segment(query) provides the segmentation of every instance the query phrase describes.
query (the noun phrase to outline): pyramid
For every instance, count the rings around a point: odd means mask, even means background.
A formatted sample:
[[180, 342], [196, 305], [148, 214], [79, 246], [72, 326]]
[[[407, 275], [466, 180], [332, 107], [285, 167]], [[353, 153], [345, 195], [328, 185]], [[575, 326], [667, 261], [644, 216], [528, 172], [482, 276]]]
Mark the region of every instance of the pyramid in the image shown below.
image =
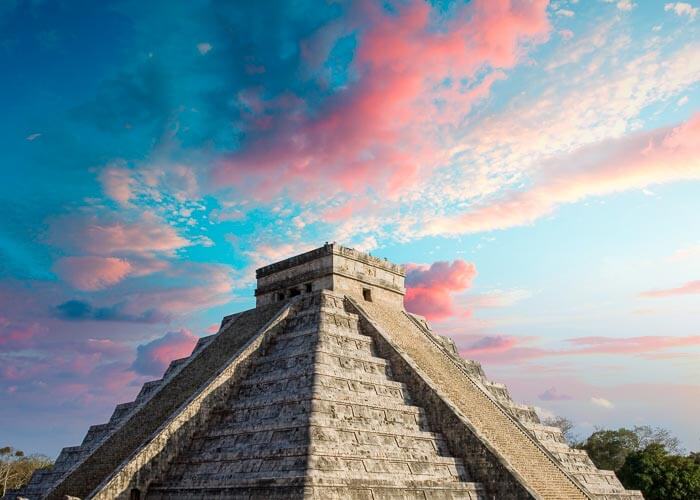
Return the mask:
[[541, 424], [532, 408], [514, 402], [503, 385], [489, 381], [478, 363], [460, 358], [452, 341], [433, 332], [423, 317], [408, 313], [403, 306], [405, 268], [337, 244], [327, 245], [257, 270], [256, 308], [223, 318], [218, 334], [200, 339], [191, 356], [172, 362], [162, 379], [146, 383], [134, 402], [118, 405], [108, 423], [90, 427], [81, 445], [63, 449], [53, 469], [38, 471], [15, 498], [172, 499], [238, 498], [467, 499], [642, 499], [640, 492], [625, 490], [611, 471], [597, 470], [584, 451], [569, 448], [559, 429]]

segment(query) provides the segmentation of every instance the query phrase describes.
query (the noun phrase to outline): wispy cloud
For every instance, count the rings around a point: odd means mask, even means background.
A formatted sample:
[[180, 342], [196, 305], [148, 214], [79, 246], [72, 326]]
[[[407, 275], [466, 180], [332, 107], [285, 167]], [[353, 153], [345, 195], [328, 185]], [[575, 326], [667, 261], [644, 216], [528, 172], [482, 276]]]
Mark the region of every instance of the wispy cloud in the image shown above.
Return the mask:
[[683, 295], [700, 294], [700, 280], [694, 280], [686, 283], [678, 287], [673, 288], [650, 290], [639, 293], [641, 297], [650, 298], [662, 298]]
[[612, 409], [615, 405], [610, 401], [609, 400], [602, 397], [591, 397], [590, 400], [591, 403], [596, 406], [607, 409]]

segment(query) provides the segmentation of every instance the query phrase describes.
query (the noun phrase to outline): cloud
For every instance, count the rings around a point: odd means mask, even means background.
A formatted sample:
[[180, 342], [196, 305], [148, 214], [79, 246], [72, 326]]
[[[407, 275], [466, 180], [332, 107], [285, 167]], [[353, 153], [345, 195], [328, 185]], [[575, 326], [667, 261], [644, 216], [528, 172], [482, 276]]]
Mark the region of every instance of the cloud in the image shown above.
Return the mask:
[[91, 291], [103, 289], [117, 283], [126, 277], [133, 268], [127, 260], [111, 257], [65, 257], [58, 260], [53, 267], [53, 271], [75, 288], [84, 291]]
[[[434, 27], [439, 18], [428, 3], [416, 1], [405, 5], [395, 5], [392, 13], [373, 3], [358, 4], [358, 10], [333, 29], [328, 28], [314, 40], [327, 40], [322, 44], [303, 44], [307, 64], [325, 63], [327, 48], [333, 46], [326, 37], [358, 36], [357, 47], [350, 67], [351, 77], [346, 85], [320, 104], [313, 104], [290, 92], [270, 96], [258, 87], [245, 89], [238, 94], [240, 106], [244, 111], [245, 141], [240, 150], [217, 164], [212, 182], [249, 191], [268, 198], [283, 189], [293, 196], [307, 200], [320, 193], [363, 192], [369, 187], [380, 187], [392, 198], [417, 181], [422, 170], [430, 170], [443, 159], [440, 129], [460, 122], [474, 102], [487, 96], [493, 83], [505, 77], [501, 69], [515, 66], [527, 42], [546, 40], [550, 28], [546, 13], [546, 0], [531, 1], [476, 1], [457, 9], [455, 19], [443, 22], [439, 30]], [[354, 23], [361, 18], [365, 26], [358, 31]], [[319, 68], [309, 67], [309, 73], [316, 74]]]
[[677, 16], [687, 16], [691, 19], [694, 19], [697, 15], [700, 9], [692, 6], [691, 4], [684, 2], [676, 2], [674, 3], [666, 3], [664, 6], [664, 11], [670, 11], [674, 12]]
[[198, 339], [198, 338], [188, 330], [183, 329], [166, 333], [165, 335], [145, 344], [137, 346], [137, 356], [132, 366], [133, 370], [140, 374], [157, 376], [163, 374], [170, 361], [190, 355]]
[[531, 187], [512, 193], [504, 198], [483, 205], [460, 215], [435, 218], [429, 221], [422, 233], [428, 235], [470, 233], [512, 227], [531, 223], [539, 218], [549, 214], [560, 204], [577, 202], [588, 197], [606, 195], [634, 188], [640, 189], [650, 185], [686, 180], [700, 179], [700, 112], [679, 126], [639, 133], [623, 138], [585, 147], [565, 157], [559, 158], [541, 171]]
[[514, 337], [499, 335], [495, 335], [491, 336], [485, 336], [473, 342], [459, 353], [465, 357], [469, 357], [473, 356], [477, 357], [484, 354], [504, 353], [509, 351], [515, 347], [518, 343], [518, 339]]
[[438, 261], [429, 266], [413, 264], [407, 266], [405, 306], [409, 311], [423, 315], [430, 319], [439, 320], [454, 314], [452, 294], [468, 289], [477, 273], [474, 264], [461, 260], [456, 260], [451, 263]]
[[619, 0], [616, 5], [619, 10], [626, 11], [631, 11], [636, 5], [630, 0]]
[[467, 336], [460, 339], [459, 332], [454, 336], [460, 347], [460, 353], [463, 357], [476, 359], [494, 364], [502, 364], [517, 363], [534, 359], [576, 356], [596, 356], [600, 355], [635, 356], [650, 360], [665, 359], [682, 356], [676, 349], [700, 348], [700, 335], [680, 336], [648, 336], [615, 338], [598, 336], [580, 337], [565, 340], [563, 346], [549, 347], [542, 345], [542, 339], [531, 337], [524, 337], [501, 335]]
[[31, 142], [39, 138], [43, 134], [39, 133], [32, 133], [26, 137], [26, 140]]
[[134, 196], [133, 189], [135, 181], [130, 170], [126, 168], [118, 166], [111, 166], [102, 170], [99, 177], [101, 183], [104, 191], [107, 196], [116, 201], [123, 206], [128, 206], [130, 199]]
[[700, 259], [700, 244], [694, 244], [687, 247], [676, 250], [669, 258], [672, 262], [673, 261], [679, 262], [684, 261], [691, 259]]
[[651, 290], [640, 293], [640, 297], [651, 298], [663, 298], [682, 295], [696, 294], [700, 294], [700, 280], [694, 280], [675, 288]]
[[545, 401], [555, 401], [572, 400], [573, 398], [566, 394], [559, 393], [555, 387], [550, 387], [538, 396], [539, 399]]
[[119, 322], [152, 323], [164, 322], [169, 319], [165, 314], [156, 309], [150, 309], [136, 313], [129, 312], [130, 306], [124, 303], [106, 307], [95, 307], [86, 301], [76, 300], [70, 300], [55, 307], [54, 312], [55, 316], [61, 319], [69, 321], [102, 321]]
[[45, 330], [39, 323], [35, 322], [24, 324], [18, 323], [0, 315], [0, 350], [4, 351], [8, 350], [25, 348], [31, 346], [36, 336]]
[[176, 229], [169, 225], [161, 218], [151, 213], [144, 213], [136, 220], [127, 222], [114, 215], [103, 218], [95, 216], [67, 216], [54, 219], [49, 230], [49, 242], [64, 248], [100, 256], [133, 255], [171, 254], [177, 250], [191, 245], [190, 241], [179, 235]]
[[206, 54], [212, 50], [212, 46], [211, 44], [206, 42], [202, 42], [197, 44], [197, 49], [201, 55], [205, 55]]
[[612, 402], [607, 399], [600, 397], [592, 397], [591, 396], [590, 401], [593, 405], [598, 406], [602, 408], [609, 409], [611, 409], [615, 406]]

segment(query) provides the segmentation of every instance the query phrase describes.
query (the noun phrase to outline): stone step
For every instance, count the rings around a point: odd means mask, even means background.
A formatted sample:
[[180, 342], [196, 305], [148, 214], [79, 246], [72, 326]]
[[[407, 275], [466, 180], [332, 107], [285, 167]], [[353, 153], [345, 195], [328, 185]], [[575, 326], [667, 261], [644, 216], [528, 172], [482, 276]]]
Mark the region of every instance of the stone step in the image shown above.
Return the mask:
[[162, 378], [167, 379], [173, 375], [183, 366], [190, 360], [190, 356], [185, 357], [177, 359], [171, 361], [168, 366]]
[[127, 417], [128, 414], [136, 407], [136, 403], [132, 401], [132, 402], [123, 403], [116, 405], [115, 409], [111, 415], [109, 422], [112, 426], [117, 424]]
[[148, 500], [237, 499], [287, 499], [293, 496], [302, 496], [313, 499], [330, 499], [351, 498], [355, 500], [430, 500], [474, 500], [484, 498], [484, 489], [479, 483], [457, 483], [439, 484], [429, 481], [402, 481], [399, 485], [396, 481], [388, 480], [384, 481], [363, 479], [350, 479], [343, 481], [337, 478], [322, 478], [323, 484], [309, 484], [309, 477], [304, 483], [300, 480], [285, 482], [287, 478], [260, 478], [241, 484], [218, 487], [178, 487], [150, 486], [147, 497]]
[[95, 444], [109, 433], [113, 428], [112, 424], [107, 423], [90, 426], [80, 446], [84, 448], [88, 448]]
[[323, 333], [319, 334], [308, 335], [304, 337], [296, 337], [292, 339], [277, 339], [276, 343], [265, 352], [265, 355], [272, 355], [289, 350], [310, 351], [321, 348], [334, 353], [340, 354], [361, 353], [359, 354], [374, 357], [371, 343], [349, 337], [337, 336], [333, 336]]
[[310, 401], [315, 411], [330, 413], [338, 411], [345, 411], [341, 408], [331, 410], [332, 406], [343, 405], [362, 406], [387, 410], [404, 412], [424, 416], [424, 410], [419, 407], [378, 397], [374, 398], [365, 397], [361, 400], [350, 400], [330, 394], [318, 395], [310, 393], [308, 395], [286, 394], [279, 394], [274, 397], [262, 396], [258, 398], [251, 398], [244, 400], [236, 400], [227, 407], [216, 411], [218, 413], [229, 413], [244, 409], [262, 408], [272, 406], [298, 403]]
[[[342, 440], [346, 443], [355, 442], [362, 444], [371, 444], [378, 443], [395, 444], [400, 447], [424, 449], [437, 449], [433, 446], [425, 444], [444, 440], [441, 434], [423, 430], [417, 427], [413, 429], [402, 429], [400, 433], [388, 423], [382, 424], [373, 422], [370, 426], [365, 423], [329, 418], [324, 415], [313, 415], [302, 420], [290, 419], [286, 421], [275, 419], [268, 421], [243, 422], [234, 427], [228, 426], [217, 427], [208, 429], [198, 434], [197, 439], [210, 439], [225, 436], [236, 436], [240, 434], [260, 434], [265, 433], [272, 437], [273, 433], [282, 431], [289, 432], [305, 432], [307, 427], [317, 434], [319, 439], [326, 441]], [[264, 435], [259, 439], [267, 439]], [[345, 437], [339, 436], [341, 432]]]
[[295, 358], [298, 362], [287, 363], [288, 359], [273, 360], [280, 364], [266, 367], [257, 367], [250, 374], [242, 386], [273, 382], [291, 378], [305, 376], [311, 373], [371, 384], [379, 384], [401, 388], [401, 383], [389, 380], [387, 373], [387, 365], [383, 363], [375, 363], [371, 361], [361, 360], [320, 352], [316, 356], [316, 363], [313, 362], [313, 353], [308, 353]]
[[[285, 440], [257, 443], [244, 442], [239, 444], [219, 440], [198, 438], [202, 441], [196, 448], [198, 453], [191, 459], [189, 455], [178, 458], [175, 462], [229, 460], [273, 456], [292, 456], [304, 453], [323, 455], [341, 456], [347, 458], [373, 458], [389, 460], [401, 460], [412, 462], [451, 463], [454, 459], [448, 456], [443, 441], [436, 441], [433, 449], [420, 449], [401, 447], [395, 442], [393, 446], [388, 446], [384, 443], [360, 444], [356, 442], [349, 446], [345, 439], [340, 447], [340, 442], [328, 441], [313, 442], [310, 446], [306, 440]], [[453, 463], [463, 463], [459, 460]]]
[[192, 352], [193, 355], [196, 354], [202, 350], [212, 341], [213, 341], [217, 334], [213, 334], [208, 336], [202, 337], [199, 338], [195, 347]]
[[143, 384], [142, 387], [135, 400], [136, 403], [139, 404], [143, 402], [153, 394], [163, 383], [163, 379], [159, 379], [157, 380], [149, 381]]
[[[284, 346], [284, 348], [280, 348], [273, 346], [264, 354], [259, 358], [254, 361], [253, 366], [264, 365], [279, 360], [289, 359], [295, 357], [302, 357], [311, 353], [316, 353], [320, 352], [331, 356], [351, 358], [387, 367], [388, 363], [383, 359], [375, 356], [366, 349], [343, 348], [322, 339], [296, 346]], [[314, 358], [307, 358], [309, 362]]]

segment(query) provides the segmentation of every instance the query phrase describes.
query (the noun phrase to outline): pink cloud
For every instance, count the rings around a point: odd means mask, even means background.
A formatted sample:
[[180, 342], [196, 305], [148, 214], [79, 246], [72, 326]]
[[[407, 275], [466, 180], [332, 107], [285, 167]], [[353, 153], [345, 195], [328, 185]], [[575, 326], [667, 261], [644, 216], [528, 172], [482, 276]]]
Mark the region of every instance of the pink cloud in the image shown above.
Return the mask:
[[77, 289], [85, 291], [91, 291], [103, 289], [117, 283], [126, 277], [133, 268], [127, 260], [111, 257], [90, 257], [65, 257], [60, 259], [54, 264], [53, 269], [60, 277]]
[[128, 206], [130, 199], [134, 196], [133, 189], [135, 182], [129, 169], [118, 166], [110, 166], [101, 171], [99, 178], [104, 191], [107, 196], [116, 201], [123, 206]]
[[652, 355], [660, 351], [680, 347], [685, 347], [700, 346], [700, 335], [697, 336], [676, 337], [664, 336], [653, 336], [618, 338], [602, 337], [584, 337], [571, 339], [567, 342], [575, 346], [575, 349], [566, 352], [573, 354], [637, 354]]
[[519, 337], [499, 335], [469, 336], [462, 338], [456, 334], [455, 339], [462, 345], [467, 343], [466, 347], [460, 348], [460, 354], [466, 358], [496, 364], [505, 364], [518, 363], [533, 359], [552, 357], [603, 355], [639, 356], [645, 359], [664, 359], [680, 357], [686, 355], [672, 349], [700, 347], [700, 335], [683, 337], [661, 336], [626, 337], [622, 338], [604, 337], [581, 337], [566, 340], [566, 346], [557, 348], [541, 346], [542, 339], [530, 337]]
[[688, 282], [681, 286], [675, 288], [652, 290], [640, 293], [640, 297], [653, 298], [661, 298], [681, 295], [696, 294], [700, 294], [700, 280], [697, 280]]
[[459, 234], [507, 228], [530, 223], [550, 213], [560, 204], [577, 202], [587, 197], [605, 195], [632, 189], [640, 189], [650, 185], [685, 180], [700, 179], [700, 112], [679, 126], [638, 133], [621, 139], [607, 141], [582, 148], [566, 157], [553, 160], [540, 173], [531, 187], [514, 193], [503, 199], [487, 203], [464, 214], [435, 218], [426, 222], [420, 234]]
[[0, 316], [0, 348], [3, 350], [20, 349], [32, 346], [34, 340], [37, 335], [45, 330], [36, 322], [28, 324], [19, 324], [4, 317]]
[[157, 253], [169, 254], [178, 249], [188, 246], [192, 243], [179, 235], [175, 229], [157, 216], [149, 213], [145, 213], [137, 220], [128, 222], [112, 217], [102, 220], [95, 216], [86, 217], [80, 216], [70, 216], [58, 218], [52, 221], [49, 233], [49, 241], [61, 247], [99, 256], [109, 256], [129, 254], [144, 255], [148, 256]]
[[430, 319], [437, 320], [443, 319], [454, 314], [452, 294], [463, 291], [469, 288], [476, 274], [476, 267], [471, 263], [460, 260], [456, 260], [451, 263], [445, 262], [436, 262], [429, 266], [412, 264], [407, 267], [405, 306], [409, 311], [425, 316]]
[[[285, 95], [264, 99], [259, 88], [241, 94], [241, 104], [249, 113], [250, 142], [240, 151], [219, 164], [212, 175], [214, 183], [254, 189], [258, 195], [270, 197], [284, 188], [295, 196], [307, 199], [322, 191], [364, 192], [369, 187], [381, 188], [387, 196], [395, 196], [417, 181], [422, 173], [440, 163], [444, 157], [440, 127], [455, 124], [468, 112], [474, 101], [488, 95], [492, 82], [505, 77], [504, 73], [493, 68], [509, 68], [516, 64], [526, 41], [544, 41], [550, 29], [546, 11], [547, 1], [481, 0], [465, 5], [454, 19], [437, 27], [437, 17], [428, 3], [420, 1], [395, 6], [397, 12], [389, 13], [379, 5], [371, 2], [363, 3], [352, 18], [365, 21], [352, 68], [358, 80], [328, 100], [320, 110], [310, 113], [305, 102], [295, 96]], [[355, 26], [332, 25], [301, 43], [304, 60], [312, 67], [323, 63], [334, 38], [355, 30]]]
[[133, 370], [139, 373], [147, 375], [161, 375], [172, 360], [181, 358], [190, 355], [199, 337], [195, 337], [189, 330], [183, 329], [178, 331], [170, 332], [146, 344], [138, 346], [137, 351], [137, 356], [132, 366]]

